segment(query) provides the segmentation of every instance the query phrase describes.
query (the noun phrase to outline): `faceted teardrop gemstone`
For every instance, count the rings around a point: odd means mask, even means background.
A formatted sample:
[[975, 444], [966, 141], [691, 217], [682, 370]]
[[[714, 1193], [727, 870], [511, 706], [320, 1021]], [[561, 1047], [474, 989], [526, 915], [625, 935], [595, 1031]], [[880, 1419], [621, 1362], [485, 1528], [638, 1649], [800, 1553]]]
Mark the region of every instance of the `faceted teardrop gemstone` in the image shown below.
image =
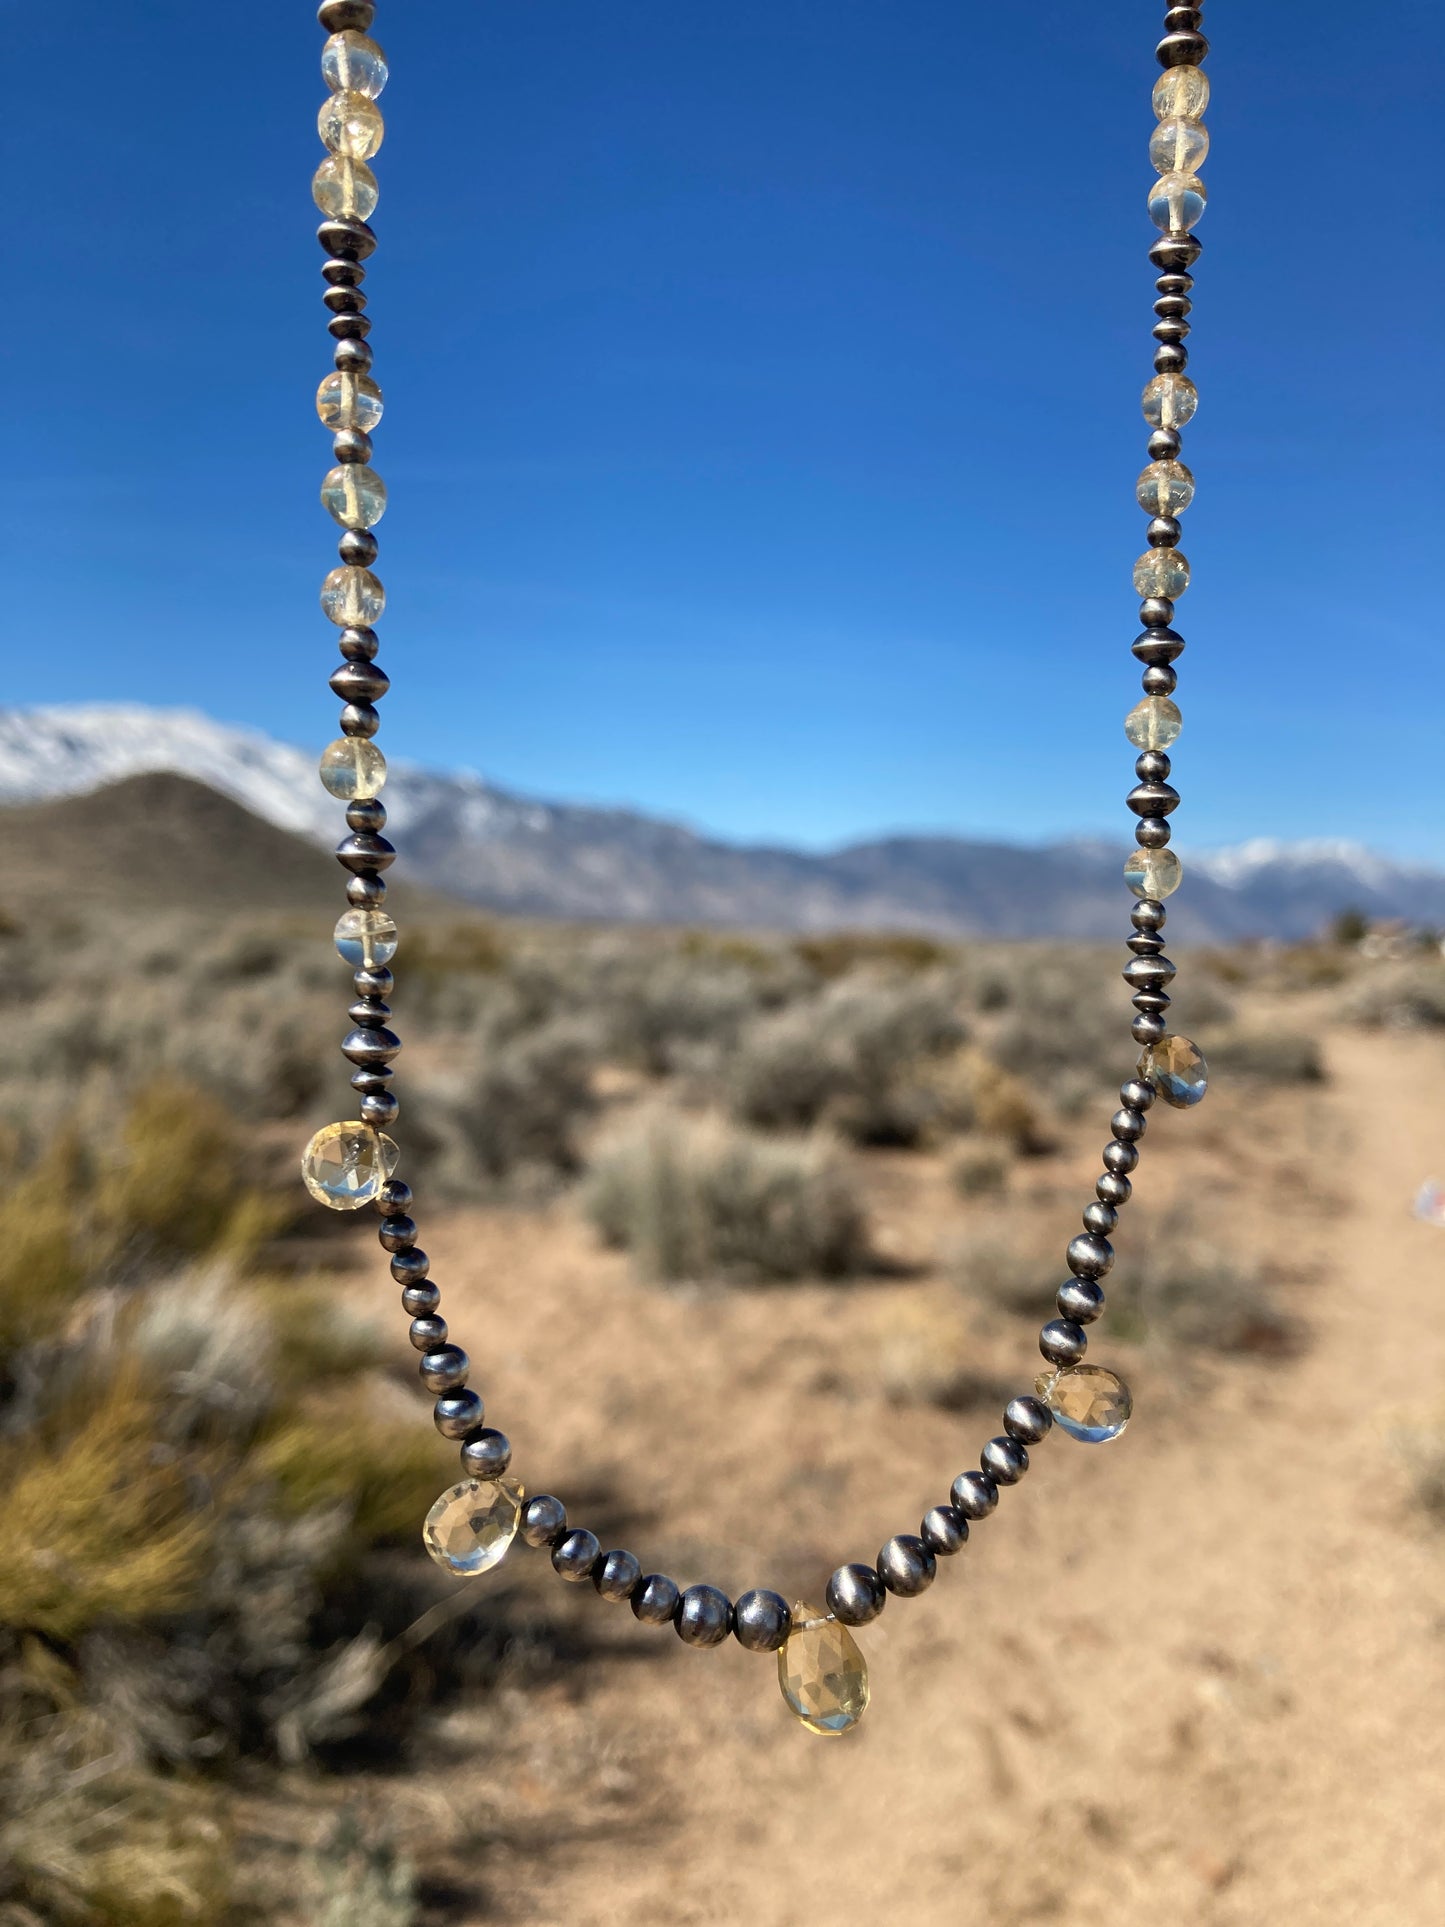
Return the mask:
[[303, 1155], [302, 1172], [307, 1189], [316, 1200], [334, 1210], [357, 1210], [374, 1199], [382, 1183], [393, 1174], [400, 1157], [397, 1143], [360, 1120], [332, 1123], [313, 1135]]
[[338, 738], [329, 745], [320, 758], [319, 773], [322, 786], [338, 800], [349, 802], [362, 798], [373, 799], [378, 795], [386, 780], [386, 763], [382, 753], [370, 740], [358, 738]]
[[800, 1600], [792, 1605], [791, 1632], [778, 1653], [779, 1685], [786, 1703], [810, 1731], [825, 1736], [838, 1735], [858, 1723], [869, 1702], [867, 1664], [849, 1629], [814, 1606]]
[[501, 1478], [494, 1481], [464, 1480], [445, 1491], [430, 1508], [423, 1527], [423, 1541], [430, 1556], [448, 1571], [459, 1576], [477, 1576], [500, 1564], [517, 1532], [525, 1489], [513, 1478]]
[[1035, 1389], [1064, 1433], [1081, 1442], [1094, 1443], [1107, 1442], [1121, 1435], [1132, 1414], [1132, 1397], [1126, 1385], [1113, 1373], [1097, 1365], [1083, 1364], [1038, 1376]]
[[335, 926], [334, 940], [339, 956], [353, 969], [370, 969], [389, 964], [398, 949], [399, 933], [391, 914], [383, 910], [352, 909], [344, 913]]
[[1146, 750], [1167, 750], [1177, 740], [1182, 728], [1182, 715], [1177, 705], [1166, 697], [1153, 696], [1142, 699], [1129, 713], [1125, 722], [1126, 737], [1135, 747]]
[[1178, 888], [1182, 877], [1182, 866], [1178, 857], [1169, 849], [1150, 850], [1139, 848], [1126, 859], [1124, 874], [1127, 885], [1134, 895], [1142, 899], [1162, 900]]
[[1207, 1064], [1203, 1054], [1193, 1042], [1184, 1036], [1170, 1034], [1145, 1050], [1139, 1061], [1138, 1070], [1140, 1077], [1153, 1084], [1164, 1101], [1175, 1108], [1188, 1108], [1200, 1102], [1206, 1093], [1208, 1080]]

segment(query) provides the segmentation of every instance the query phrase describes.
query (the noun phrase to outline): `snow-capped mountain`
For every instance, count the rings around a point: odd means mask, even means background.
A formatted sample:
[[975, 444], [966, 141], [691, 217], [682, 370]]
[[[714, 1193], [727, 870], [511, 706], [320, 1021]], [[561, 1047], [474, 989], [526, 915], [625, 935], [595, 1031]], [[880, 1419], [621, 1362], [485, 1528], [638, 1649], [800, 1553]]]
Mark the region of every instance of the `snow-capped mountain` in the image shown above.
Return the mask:
[[[636, 812], [537, 802], [511, 794], [471, 774], [442, 774], [394, 764], [386, 795], [391, 824], [413, 879], [492, 908], [528, 914], [801, 929], [898, 927], [967, 935], [1109, 937], [1119, 934], [1121, 848], [1090, 840], [1033, 849], [945, 836], [894, 836], [819, 855], [775, 847], [739, 847]], [[0, 805], [80, 794], [144, 772], [177, 772], [209, 785], [275, 826], [329, 846], [338, 836], [337, 808], [319, 788], [312, 754], [192, 711], [97, 705], [0, 711]], [[1392, 862], [1357, 845], [1333, 842], [1282, 843], [1260, 840], [1236, 848], [1188, 855], [1190, 887], [1171, 908], [1171, 931], [1179, 941], [1307, 936], [1347, 906], [1372, 917], [1445, 925], [1445, 873]]]

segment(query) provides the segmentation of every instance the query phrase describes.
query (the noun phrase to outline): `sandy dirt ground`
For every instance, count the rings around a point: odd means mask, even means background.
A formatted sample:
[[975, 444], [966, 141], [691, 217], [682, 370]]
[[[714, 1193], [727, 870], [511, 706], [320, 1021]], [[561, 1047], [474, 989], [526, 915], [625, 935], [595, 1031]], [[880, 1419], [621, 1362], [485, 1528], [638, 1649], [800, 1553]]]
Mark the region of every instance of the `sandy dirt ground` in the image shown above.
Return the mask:
[[[895, 1602], [863, 1635], [874, 1700], [859, 1730], [836, 1741], [812, 1738], [785, 1711], [771, 1659], [728, 1647], [703, 1654], [559, 1583], [540, 1554], [516, 1550], [513, 1580], [606, 1643], [560, 1685], [455, 1707], [444, 1724], [451, 1766], [374, 1789], [388, 1828], [444, 1879], [457, 1923], [724, 1923], [792, 1927], [868, 1918], [1008, 1927], [1029, 1922], [1434, 1927], [1445, 1918], [1445, 1548], [1411, 1498], [1399, 1433], [1439, 1416], [1445, 1396], [1445, 1233], [1410, 1216], [1419, 1180], [1445, 1173], [1445, 1040], [1340, 1033], [1328, 1040], [1329, 1083], [1255, 1096], [1219, 1090], [1195, 1114], [1157, 1116], [1119, 1252], [1181, 1192], [1227, 1247], [1261, 1256], [1308, 1339], [1296, 1357], [1174, 1357], [1096, 1335], [1090, 1356], [1122, 1370], [1136, 1390], [1135, 1422], [1118, 1445], [1088, 1449], [1056, 1434], [1034, 1453], [1034, 1468], [920, 1600]], [[454, 1215], [427, 1238], [452, 1317], [529, 1489], [561, 1491], [574, 1517], [679, 1578], [818, 1595], [828, 1571], [916, 1524], [997, 1426], [996, 1404], [956, 1413], [888, 1396], [880, 1364], [903, 1333], [954, 1343], [932, 1266], [998, 1214], [1046, 1211], [1062, 1245], [1091, 1186], [1099, 1132], [1087, 1120], [1008, 1199], [963, 1205], [925, 1159], [873, 1159], [874, 1210], [902, 1275], [848, 1287], [683, 1293], [637, 1284], [625, 1259], [599, 1250], [573, 1210]], [[1035, 1371], [1029, 1325], [983, 1314], [972, 1325], [970, 1368], [1005, 1391], [1027, 1389]]]

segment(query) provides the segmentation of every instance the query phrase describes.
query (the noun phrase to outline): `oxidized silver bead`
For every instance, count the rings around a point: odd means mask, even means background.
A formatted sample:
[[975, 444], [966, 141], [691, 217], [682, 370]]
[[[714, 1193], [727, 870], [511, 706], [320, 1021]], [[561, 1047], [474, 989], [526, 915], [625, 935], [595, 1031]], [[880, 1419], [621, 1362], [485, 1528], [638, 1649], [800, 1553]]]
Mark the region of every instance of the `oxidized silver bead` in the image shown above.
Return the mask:
[[494, 1481], [508, 1471], [512, 1456], [512, 1448], [507, 1436], [497, 1429], [483, 1429], [467, 1440], [462, 1449], [461, 1460], [464, 1475], [486, 1482]]
[[925, 1515], [920, 1526], [920, 1535], [924, 1543], [937, 1556], [953, 1556], [966, 1544], [969, 1534], [968, 1520], [958, 1508], [950, 1503], [932, 1507]]
[[1075, 1364], [1084, 1357], [1087, 1347], [1087, 1337], [1082, 1327], [1074, 1320], [1060, 1318], [1046, 1322], [1040, 1333], [1039, 1348], [1043, 1356], [1052, 1363], [1064, 1366]]
[[549, 1546], [559, 1539], [566, 1530], [567, 1518], [565, 1505], [552, 1494], [540, 1494], [527, 1501], [523, 1508], [520, 1529], [525, 1542], [535, 1547]]
[[878, 1573], [887, 1589], [899, 1596], [912, 1597], [924, 1591], [933, 1581], [936, 1571], [935, 1555], [921, 1538], [906, 1534], [893, 1536], [881, 1549], [877, 1561]]
[[434, 1422], [441, 1436], [461, 1441], [481, 1424], [484, 1414], [482, 1399], [476, 1392], [469, 1389], [462, 1389], [444, 1394], [436, 1400], [434, 1408]]
[[1067, 1247], [1066, 1258], [1069, 1268], [1076, 1276], [1095, 1279], [1106, 1276], [1114, 1262], [1114, 1249], [1107, 1239], [1096, 1234], [1087, 1232], [1073, 1238]]
[[791, 1629], [791, 1611], [786, 1601], [774, 1591], [758, 1589], [746, 1592], [736, 1601], [733, 1617], [733, 1631], [738, 1643], [749, 1651], [762, 1652], [777, 1651], [785, 1642]]
[[671, 1623], [675, 1618], [681, 1598], [679, 1588], [671, 1578], [661, 1574], [651, 1574], [642, 1579], [631, 1595], [631, 1606], [634, 1616], [642, 1623], [658, 1625]]
[[985, 1518], [996, 1509], [998, 1495], [997, 1484], [991, 1477], [981, 1471], [970, 1469], [960, 1474], [953, 1482], [951, 1493], [952, 1504], [967, 1518], [975, 1521]]
[[1024, 1445], [1012, 1436], [999, 1436], [988, 1441], [981, 1452], [981, 1464], [983, 1472], [997, 1484], [1010, 1485], [1017, 1483], [1029, 1467], [1029, 1455]]
[[426, 1252], [418, 1248], [392, 1255], [390, 1266], [391, 1275], [397, 1282], [408, 1286], [420, 1283], [429, 1276], [429, 1258]]
[[[1116, 1141], [1104, 1146], [1102, 1160], [1109, 1172], [1116, 1174], [1128, 1174], [1136, 1168], [1139, 1158], [1137, 1147], [1131, 1141]], [[1131, 1117], [1137, 1113], [1128, 1113]]]
[[440, 1302], [440, 1292], [435, 1284], [425, 1278], [420, 1282], [407, 1285], [401, 1295], [402, 1308], [413, 1318], [428, 1316], [435, 1312]]
[[882, 1611], [887, 1595], [882, 1579], [874, 1568], [856, 1562], [838, 1567], [828, 1581], [825, 1598], [828, 1611], [845, 1625], [854, 1626], [870, 1623]]
[[1119, 1172], [1105, 1171], [1096, 1181], [1095, 1188], [1096, 1194], [1100, 1199], [1117, 1207], [1127, 1202], [1132, 1194], [1132, 1185], [1128, 1177]]
[[465, 1351], [453, 1344], [445, 1344], [423, 1355], [418, 1368], [423, 1383], [433, 1392], [444, 1392], [464, 1384], [470, 1368], [470, 1361]]
[[1053, 1424], [1053, 1417], [1046, 1404], [1032, 1395], [1023, 1395], [1010, 1401], [1004, 1411], [1005, 1428], [1009, 1435], [1027, 1445], [1037, 1444], [1047, 1436]]
[[435, 1315], [422, 1315], [414, 1318], [409, 1328], [409, 1339], [415, 1349], [423, 1353], [434, 1351], [446, 1342], [448, 1335], [447, 1321], [442, 1317]]
[[554, 1569], [565, 1580], [576, 1585], [590, 1579], [601, 1555], [600, 1543], [595, 1535], [588, 1529], [571, 1529], [562, 1536], [553, 1547], [551, 1556]]
[[1097, 1321], [1104, 1308], [1105, 1298], [1102, 1289], [1092, 1281], [1074, 1277], [1059, 1288], [1056, 1301], [1061, 1317], [1082, 1325]]
[[1105, 1235], [1116, 1229], [1118, 1222], [1118, 1212], [1111, 1204], [1103, 1201], [1097, 1201], [1087, 1206], [1083, 1214], [1083, 1220], [1086, 1230]]
[[682, 1594], [675, 1621], [677, 1633], [683, 1642], [695, 1647], [704, 1648], [720, 1644], [728, 1637], [732, 1623], [732, 1605], [726, 1593], [711, 1585], [699, 1584], [688, 1587]]
[[1125, 1107], [1115, 1112], [1111, 1120], [1111, 1129], [1116, 1140], [1127, 1143], [1133, 1143], [1143, 1136], [1147, 1128], [1147, 1119], [1143, 1113], [1131, 1107]]

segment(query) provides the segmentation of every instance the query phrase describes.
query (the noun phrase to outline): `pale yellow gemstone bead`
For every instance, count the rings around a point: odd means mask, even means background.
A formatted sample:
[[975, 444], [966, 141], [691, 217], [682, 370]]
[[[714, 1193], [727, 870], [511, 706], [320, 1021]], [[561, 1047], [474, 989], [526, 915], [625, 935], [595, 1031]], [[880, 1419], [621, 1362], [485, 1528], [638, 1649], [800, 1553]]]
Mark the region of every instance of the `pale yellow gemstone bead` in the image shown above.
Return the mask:
[[303, 1154], [302, 1168], [305, 1185], [313, 1197], [333, 1210], [358, 1210], [374, 1199], [381, 1185], [396, 1169], [400, 1153], [395, 1141], [358, 1120], [330, 1124], [314, 1135]]
[[1143, 389], [1142, 404], [1144, 416], [1151, 426], [1177, 430], [1187, 424], [1195, 414], [1198, 403], [1198, 392], [1192, 381], [1178, 373], [1163, 373], [1155, 376]]
[[1177, 740], [1182, 728], [1182, 715], [1176, 704], [1166, 697], [1152, 696], [1145, 698], [1130, 711], [1125, 722], [1126, 737], [1135, 747], [1146, 750], [1166, 750]]
[[1187, 558], [1178, 550], [1160, 548], [1146, 551], [1135, 563], [1132, 578], [1135, 591], [1141, 597], [1166, 597], [1175, 601], [1186, 592], [1190, 579], [1190, 566]]
[[363, 464], [342, 463], [331, 469], [323, 481], [320, 500], [340, 526], [355, 529], [373, 528], [384, 516], [387, 500], [385, 485], [375, 471]]
[[345, 802], [376, 797], [385, 784], [387, 768], [382, 752], [369, 739], [339, 738], [332, 742], [323, 753], [319, 767], [320, 781], [329, 794]]
[[366, 160], [379, 150], [384, 136], [384, 118], [372, 99], [359, 92], [340, 92], [329, 96], [318, 112], [318, 132], [323, 143], [333, 154], [356, 160]]
[[423, 1537], [427, 1551], [440, 1566], [457, 1576], [475, 1577], [498, 1566], [516, 1537], [525, 1492], [519, 1481], [507, 1477], [492, 1481], [465, 1480], [451, 1487], [437, 1499], [425, 1518]]
[[1179, 461], [1159, 461], [1148, 464], [1141, 472], [1136, 483], [1136, 494], [1140, 507], [1153, 516], [1178, 516], [1189, 507], [1194, 497], [1194, 478], [1186, 466]]
[[1132, 893], [1140, 899], [1161, 900], [1176, 891], [1182, 879], [1182, 864], [1171, 849], [1148, 850], [1139, 848], [1126, 859], [1124, 870], [1125, 881]]
[[1203, 164], [1209, 149], [1209, 137], [1206, 129], [1196, 121], [1172, 119], [1160, 123], [1151, 137], [1149, 153], [1151, 163], [1159, 174], [1174, 172], [1193, 174]]
[[368, 220], [378, 204], [379, 190], [376, 178], [365, 162], [331, 154], [324, 160], [313, 178], [313, 199], [323, 214], [332, 219], [351, 217]]
[[335, 927], [334, 942], [339, 955], [353, 970], [388, 965], [398, 949], [399, 931], [389, 912], [372, 909], [351, 909], [342, 914]]
[[1169, 68], [1155, 84], [1153, 91], [1153, 110], [1160, 121], [1178, 118], [1199, 120], [1206, 111], [1210, 96], [1210, 82], [1201, 69], [1188, 65]]
[[382, 390], [370, 375], [347, 372], [333, 372], [324, 378], [317, 391], [316, 402], [318, 417], [330, 432], [355, 429], [371, 434], [383, 416]]
[[356, 566], [343, 566], [332, 570], [324, 580], [320, 594], [321, 606], [328, 619], [340, 627], [371, 627], [380, 619], [386, 607], [385, 590], [380, 580], [369, 570]]
[[1192, 229], [1202, 216], [1207, 200], [1204, 184], [1195, 173], [1171, 172], [1161, 176], [1149, 192], [1147, 205], [1150, 216], [1156, 226], [1166, 233], [1178, 233]]
[[323, 47], [321, 61], [322, 74], [327, 86], [334, 91], [359, 93], [374, 100], [382, 93], [388, 78], [388, 66], [381, 48], [376, 42], [357, 30], [346, 30], [329, 36]]
[[805, 1601], [796, 1601], [791, 1608], [791, 1631], [777, 1655], [780, 1690], [789, 1707], [809, 1730], [823, 1736], [837, 1735], [856, 1725], [869, 1705], [868, 1669], [859, 1646], [847, 1627]]

